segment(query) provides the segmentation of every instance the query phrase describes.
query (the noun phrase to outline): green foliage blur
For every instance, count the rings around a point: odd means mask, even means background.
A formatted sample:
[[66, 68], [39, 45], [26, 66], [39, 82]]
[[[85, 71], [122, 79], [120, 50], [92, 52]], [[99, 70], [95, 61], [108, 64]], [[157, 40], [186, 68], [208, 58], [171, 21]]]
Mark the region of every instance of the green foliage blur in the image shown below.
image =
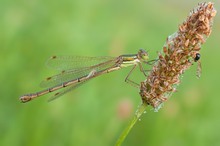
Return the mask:
[[[126, 84], [124, 80], [130, 68], [125, 69], [107, 74], [92, 80], [81, 87], [52, 102], [48, 103], [46, 99], [52, 95], [46, 95], [29, 103], [20, 103], [19, 96], [41, 90], [39, 84], [44, 78], [58, 73], [45, 67], [45, 62], [51, 55], [104, 56], [117, 56], [123, 54], [137, 53], [140, 48], [148, 50], [151, 58], [156, 59], [157, 52], [161, 50], [166, 38], [177, 30], [179, 24], [183, 22], [190, 10], [196, 6], [199, 1], [181, 1], [167, 0], [163, 1], [101, 0], [60, 0], [56, 1], [44, 0], [0, 0], [0, 79], [1, 83], [0, 94], [0, 146], [59, 146], [63, 145], [86, 146], [108, 146], [113, 145], [134, 114], [137, 107], [141, 102], [138, 89]], [[214, 22], [212, 34], [201, 50], [202, 74], [200, 79], [196, 79], [196, 64], [184, 74], [182, 81], [178, 89], [159, 112], [154, 112], [151, 107], [135, 126], [124, 142], [123, 146], [142, 146], [146, 145], [153, 146], [205, 146], [210, 145], [215, 146], [220, 145], [220, 118], [219, 114], [220, 108], [220, 97], [219, 92], [220, 74], [219, 61], [220, 51], [219, 47], [220, 29], [220, 21], [218, 12]], [[144, 80], [143, 75], [137, 70], [132, 77], [133, 80]], [[220, 10], [220, 1], [214, 0], [216, 9]]]

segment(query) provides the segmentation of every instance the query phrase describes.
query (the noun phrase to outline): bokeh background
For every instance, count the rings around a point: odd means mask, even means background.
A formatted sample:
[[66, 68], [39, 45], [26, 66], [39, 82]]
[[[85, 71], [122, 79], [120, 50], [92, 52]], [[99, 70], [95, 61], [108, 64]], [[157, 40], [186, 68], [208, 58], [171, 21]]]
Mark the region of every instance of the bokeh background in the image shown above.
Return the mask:
[[[46, 99], [52, 95], [47, 95], [26, 104], [21, 104], [18, 97], [24, 94], [41, 90], [39, 84], [44, 78], [58, 73], [45, 67], [45, 62], [51, 55], [104, 56], [116, 56], [129, 53], [135, 53], [141, 48], [148, 50], [151, 58], [156, 58], [157, 52], [161, 50], [166, 38], [177, 30], [178, 25], [183, 22], [190, 10], [196, 6], [199, 1], [195, 0], [177, 1], [173, 0], [155, 1], [139, 0], [141, 1], [123, 0], [60, 0], [56, 1], [46, 0], [0, 0], [0, 79], [1, 83], [0, 94], [0, 146], [21, 146], [56, 146], [65, 145], [88, 146], [107, 146], [114, 145], [122, 130], [126, 127], [133, 116], [137, 107], [141, 102], [138, 89], [126, 84], [124, 80], [128, 72], [129, 68], [107, 74], [92, 80], [76, 90], [52, 102], [48, 103]], [[220, 73], [219, 57], [220, 53], [219, 45], [220, 31], [220, 19], [218, 13], [214, 21], [213, 32], [203, 47], [201, 53], [202, 69], [203, 73], [200, 79], [196, 79], [196, 64], [185, 73], [177, 92], [173, 95], [159, 112], [155, 112], [149, 107], [147, 112], [134, 127], [124, 142], [124, 146], [144, 145], [157, 146], [205, 146], [209, 145], [216, 146], [220, 145], [220, 97], [219, 93]], [[133, 80], [144, 80], [143, 75], [137, 70], [132, 77]], [[220, 11], [220, 1], [214, 0], [216, 9]]]

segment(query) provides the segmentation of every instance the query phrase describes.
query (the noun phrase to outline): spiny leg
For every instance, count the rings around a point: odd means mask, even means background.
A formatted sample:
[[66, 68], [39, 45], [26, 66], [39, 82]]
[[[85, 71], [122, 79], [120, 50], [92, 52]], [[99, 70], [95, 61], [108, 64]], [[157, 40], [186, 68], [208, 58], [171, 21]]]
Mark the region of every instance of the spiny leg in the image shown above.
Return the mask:
[[154, 65], [154, 63], [155, 63], [160, 59], [154, 59], [152, 60], [144, 62], [149, 65]]
[[146, 78], [147, 76], [146, 72], [150, 71], [148, 70], [144, 70], [144, 69], [141, 63], [137, 64], [139, 65], [140, 70], [144, 75]]
[[135, 64], [131, 70], [129, 72], [126, 78], [125, 77], [125, 82], [128, 83], [133, 86], [137, 88], [139, 88], [139, 84], [129, 79], [130, 76], [133, 71], [136, 67], [138, 65]]
[[[129, 79], [130, 76], [135, 68], [136, 68], [137, 64], [135, 64], [128, 74], [126, 78], [125, 77], [125, 82], [126, 82], [137, 88], [141, 87], [139, 85], [139, 84]], [[150, 70], [144, 70], [144, 69], [141, 63], [138, 63], [138, 65], [140, 69], [140, 70], [144, 75], [146, 78], [147, 76], [146, 72], [152, 71]], [[153, 62], [156, 63], [154, 62], [158, 60], [153, 60], [149, 62]]]
[[[139, 62], [140, 71], [144, 73], [142, 74], [144, 74], [146, 78], [147, 76], [146, 72], [152, 71], [148, 69], [148, 70], [143, 68], [142, 64], [140, 63]], [[153, 60], [143, 62], [148, 65], [153, 65], [160, 59], [155, 59]]]

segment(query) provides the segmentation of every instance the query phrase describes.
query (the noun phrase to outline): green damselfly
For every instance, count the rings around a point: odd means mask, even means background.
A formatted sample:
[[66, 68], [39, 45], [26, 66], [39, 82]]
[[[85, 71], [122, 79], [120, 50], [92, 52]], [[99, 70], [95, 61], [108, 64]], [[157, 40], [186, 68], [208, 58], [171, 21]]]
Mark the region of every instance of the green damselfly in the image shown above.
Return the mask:
[[34, 93], [26, 94], [20, 97], [21, 102], [27, 102], [31, 100], [46, 94], [52, 92], [56, 91], [60, 89], [64, 89], [63, 90], [54, 94], [49, 100], [49, 101], [53, 100], [70, 91], [78, 87], [89, 80], [100, 75], [124, 68], [124, 67], [133, 66], [133, 67], [125, 79], [125, 81], [139, 87], [139, 85], [128, 78], [137, 65], [146, 77], [147, 76], [144, 69], [143, 70], [142, 64], [150, 64], [156, 60], [149, 61], [148, 53], [144, 49], [140, 49], [137, 54], [133, 54], [121, 55], [117, 57], [91, 57], [69, 56], [53, 56], [46, 62], [47, 66], [57, 69], [61, 71], [61, 73], [51, 77], [46, 78], [46, 80], [42, 81], [41, 86], [47, 89]]

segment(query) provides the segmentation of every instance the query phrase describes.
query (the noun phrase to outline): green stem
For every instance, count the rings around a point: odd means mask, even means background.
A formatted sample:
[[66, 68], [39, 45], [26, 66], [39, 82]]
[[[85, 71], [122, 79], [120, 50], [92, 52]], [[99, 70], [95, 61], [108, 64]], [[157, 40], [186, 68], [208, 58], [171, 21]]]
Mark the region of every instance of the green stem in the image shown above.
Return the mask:
[[124, 130], [118, 139], [115, 146], [121, 146], [121, 145], [127, 136], [130, 131], [137, 121], [141, 116], [144, 112], [147, 106], [147, 105], [146, 103], [142, 103], [138, 108], [133, 119], [132, 120], [129, 124]]

